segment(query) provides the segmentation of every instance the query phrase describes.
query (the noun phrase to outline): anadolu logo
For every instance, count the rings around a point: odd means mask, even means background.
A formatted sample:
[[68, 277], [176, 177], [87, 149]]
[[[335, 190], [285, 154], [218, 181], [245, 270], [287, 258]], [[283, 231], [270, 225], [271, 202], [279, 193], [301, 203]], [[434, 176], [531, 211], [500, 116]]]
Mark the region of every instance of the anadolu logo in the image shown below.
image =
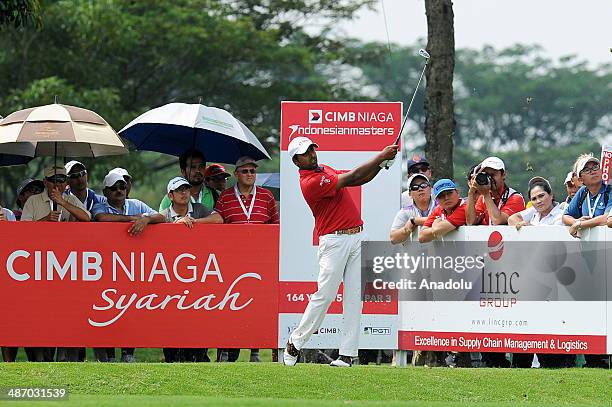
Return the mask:
[[309, 124], [322, 124], [322, 120], [323, 116], [322, 110], [318, 109], [320, 110], [309, 110], [308, 116], [308, 120]]
[[503, 254], [504, 248], [503, 238], [500, 232], [495, 231], [490, 234], [488, 241], [489, 257], [493, 260], [499, 260]]

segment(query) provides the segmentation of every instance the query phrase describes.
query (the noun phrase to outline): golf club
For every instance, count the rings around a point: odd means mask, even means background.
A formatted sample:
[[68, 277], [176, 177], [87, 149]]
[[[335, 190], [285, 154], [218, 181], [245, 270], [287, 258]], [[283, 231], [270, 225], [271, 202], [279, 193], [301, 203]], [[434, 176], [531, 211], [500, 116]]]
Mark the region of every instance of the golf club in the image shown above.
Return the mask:
[[[421, 57], [425, 58], [425, 64], [422, 71], [414, 91], [412, 97], [405, 115], [403, 120], [401, 126], [399, 133], [394, 143], [397, 145], [402, 135], [403, 130], [407, 122], [408, 117], [416, 95], [425, 72], [428, 62], [430, 58], [430, 54], [424, 49], [419, 49], [418, 53]], [[392, 164], [393, 164], [394, 160], [385, 160], [380, 165], [381, 168], [389, 169]]]

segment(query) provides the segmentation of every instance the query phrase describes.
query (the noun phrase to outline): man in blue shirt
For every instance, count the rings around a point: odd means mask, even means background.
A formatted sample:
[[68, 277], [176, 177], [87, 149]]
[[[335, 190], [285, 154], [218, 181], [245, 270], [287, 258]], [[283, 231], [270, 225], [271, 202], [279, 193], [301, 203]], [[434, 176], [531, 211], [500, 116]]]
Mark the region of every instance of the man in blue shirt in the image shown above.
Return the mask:
[[66, 194], [70, 194], [74, 195], [83, 203], [87, 210], [91, 213], [93, 206], [98, 203], [102, 203], [106, 202], [106, 197], [97, 194], [92, 189], [88, 188], [88, 173], [85, 165], [77, 161], [71, 161], [64, 165], [65, 167], [68, 178], [68, 184], [69, 188], [66, 189]]
[[583, 183], [583, 185], [576, 193], [565, 210], [563, 217], [564, 224], [570, 226], [569, 231], [572, 236], [579, 237], [579, 231], [593, 227], [606, 225], [607, 215], [612, 207], [612, 203], [609, 197], [611, 190], [611, 186], [606, 185], [603, 181], [601, 168], [599, 160], [592, 155], [584, 154], [578, 158], [575, 168], [575, 172]]
[[104, 195], [107, 199], [107, 203], [99, 203], [95, 205], [92, 210], [93, 217], [96, 221], [105, 222], [133, 222], [133, 225], [129, 228], [128, 233], [132, 236], [136, 236], [143, 232], [145, 228], [148, 224], [161, 223], [165, 223], [165, 218], [143, 202], [136, 199], [126, 199], [127, 185], [123, 177], [119, 174], [111, 172], [104, 179]]
[[[147, 225], [151, 223], [165, 223], [165, 218], [143, 202], [136, 199], [127, 199], [127, 184], [123, 176], [116, 172], [109, 172], [104, 179], [104, 195], [108, 202], [95, 204], [92, 210], [92, 216], [96, 221], [105, 222], [134, 222], [127, 232], [132, 236], [136, 236], [142, 233]], [[135, 362], [134, 353], [134, 348], [122, 348], [121, 362]], [[98, 349], [96, 353], [96, 357], [100, 356], [105, 361], [103, 349]], [[107, 350], [109, 359], [115, 354], [113, 348]]]

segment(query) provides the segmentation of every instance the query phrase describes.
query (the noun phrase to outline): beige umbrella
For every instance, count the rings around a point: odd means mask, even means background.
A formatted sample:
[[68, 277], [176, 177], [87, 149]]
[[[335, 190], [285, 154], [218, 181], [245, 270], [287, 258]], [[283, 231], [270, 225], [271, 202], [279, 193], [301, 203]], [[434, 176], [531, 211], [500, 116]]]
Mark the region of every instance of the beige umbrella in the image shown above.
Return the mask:
[[59, 104], [52, 104], [43, 106], [25, 109], [13, 113], [0, 121], [0, 153], [27, 156], [98, 157], [102, 156], [127, 154], [128, 150], [122, 140], [112, 128], [101, 116], [89, 110], [77, 107]]

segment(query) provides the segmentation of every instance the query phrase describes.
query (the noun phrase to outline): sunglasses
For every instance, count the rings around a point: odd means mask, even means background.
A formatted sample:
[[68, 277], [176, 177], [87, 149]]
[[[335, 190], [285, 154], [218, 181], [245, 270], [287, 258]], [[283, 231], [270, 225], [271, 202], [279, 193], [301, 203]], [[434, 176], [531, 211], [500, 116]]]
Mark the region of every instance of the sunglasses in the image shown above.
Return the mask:
[[220, 182], [225, 181], [228, 177], [224, 175], [220, 175], [218, 176], [209, 177], [211, 178], [209, 179], [215, 182]]
[[114, 192], [115, 192], [118, 190], [119, 190], [123, 191], [127, 189], [127, 186], [124, 184], [117, 184], [119, 185], [115, 185], [107, 188], [111, 191]]
[[422, 173], [427, 171], [431, 167], [428, 165], [416, 165], [411, 168], [410, 171], [412, 174], [417, 173]]
[[68, 178], [73, 179], [77, 179], [82, 177], [86, 175], [87, 175], [87, 170], [82, 170], [82, 171], [75, 173], [68, 174]]
[[586, 167], [580, 172], [583, 173], [593, 173], [599, 170], [600, 168], [600, 166], [599, 165], [595, 165], [591, 167]]
[[55, 175], [57, 176], [48, 177], [44, 178], [49, 182], [52, 183], [59, 184], [67, 182], [67, 177], [63, 175]]
[[243, 169], [238, 171], [240, 172], [238, 173], [245, 174], [254, 174], [256, 173], [256, 169]]
[[423, 182], [423, 183], [416, 185], [412, 185], [410, 188], [411, 191], [418, 191], [419, 189], [423, 189], [423, 190], [431, 186], [429, 182]]

